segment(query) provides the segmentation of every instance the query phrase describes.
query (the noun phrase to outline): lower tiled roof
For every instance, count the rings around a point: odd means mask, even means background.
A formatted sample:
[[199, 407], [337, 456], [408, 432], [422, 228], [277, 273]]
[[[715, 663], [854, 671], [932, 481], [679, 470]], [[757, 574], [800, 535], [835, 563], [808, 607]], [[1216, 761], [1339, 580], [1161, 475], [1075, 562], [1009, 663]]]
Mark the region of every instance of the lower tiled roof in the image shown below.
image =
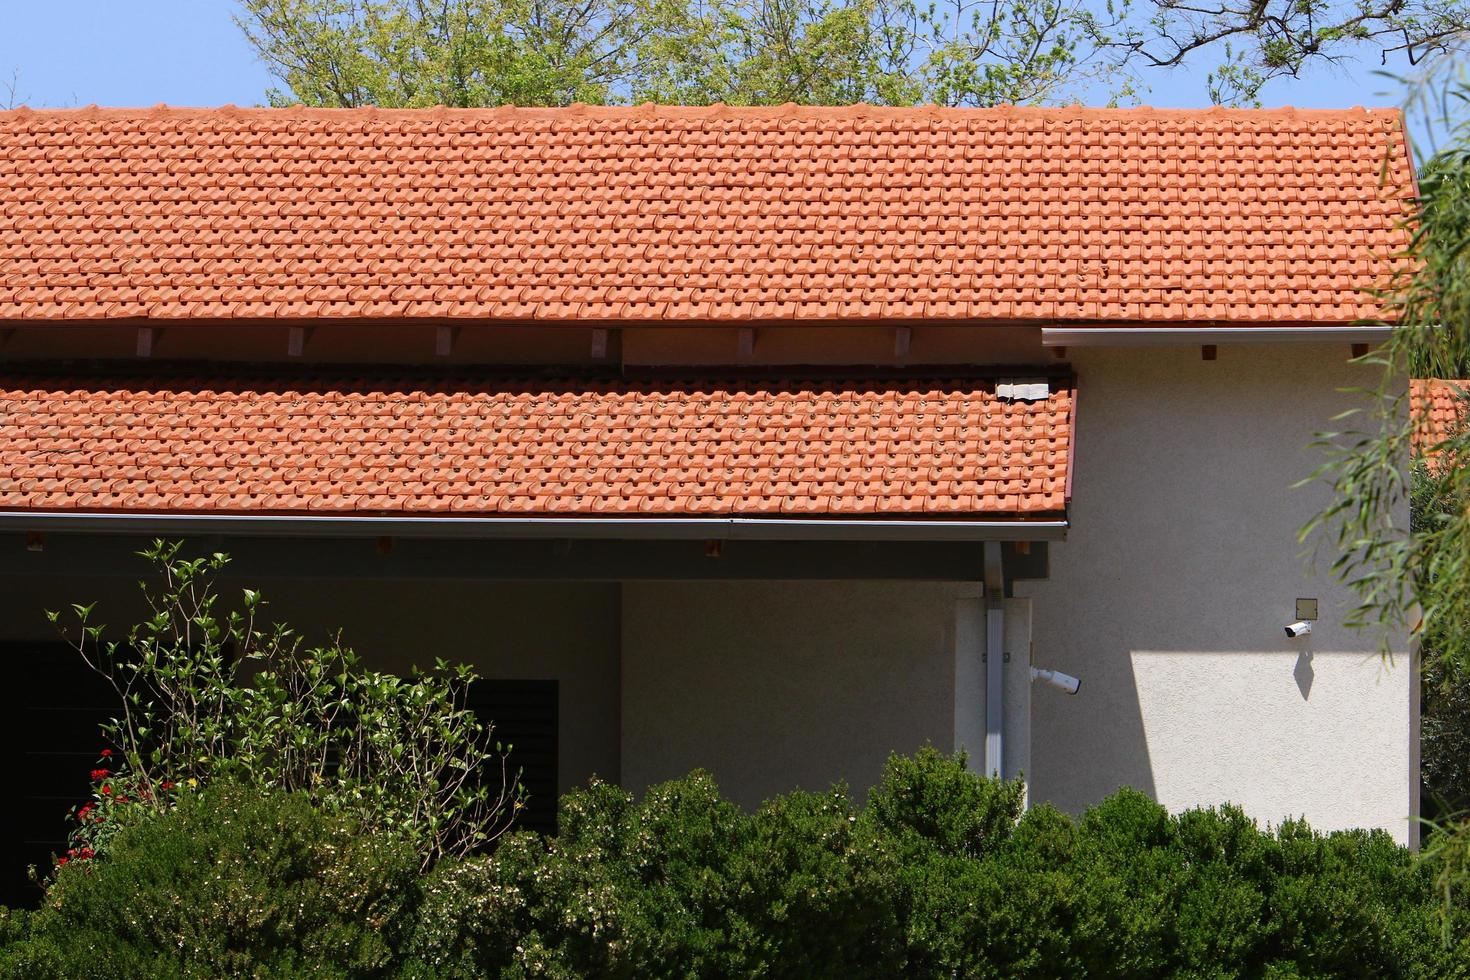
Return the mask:
[[1411, 400], [1414, 419], [1413, 442], [1416, 451], [1422, 453], [1430, 450], [1450, 437], [1461, 423], [1466, 413], [1466, 399], [1470, 397], [1470, 380], [1416, 379], [1411, 382]]
[[707, 379], [671, 381], [541, 380], [358, 375], [351, 378], [0, 377], [0, 510], [259, 514], [663, 515], [1028, 517], [1060, 514], [1066, 507], [1074, 397], [1070, 381], [1052, 380], [1050, 395], [1034, 402], [998, 398], [993, 379]]

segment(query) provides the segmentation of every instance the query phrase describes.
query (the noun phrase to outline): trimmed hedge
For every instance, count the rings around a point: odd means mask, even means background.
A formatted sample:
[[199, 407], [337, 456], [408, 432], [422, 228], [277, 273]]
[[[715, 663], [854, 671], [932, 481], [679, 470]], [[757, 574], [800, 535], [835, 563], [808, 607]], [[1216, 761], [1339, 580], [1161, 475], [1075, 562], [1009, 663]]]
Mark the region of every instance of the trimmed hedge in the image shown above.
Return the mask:
[[653, 788], [641, 800], [601, 783], [563, 798], [557, 839], [514, 833], [490, 856], [444, 862], [424, 877], [410, 848], [389, 838], [365, 835], [300, 798], [221, 788], [196, 795], [175, 812], [123, 830], [109, 855], [60, 870], [43, 909], [32, 915], [0, 915], [0, 971], [12, 976], [697, 977], [928, 978], [977, 977], [1470, 977], [1470, 916], [1463, 908], [1442, 912], [1426, 869], [1382, 832], [1316, 833], [1297, 821], [1265, 833], [1232, 806], [1172, 816], [1138, 792], [1123, 791], [1074, 820], [1045, 805], [1023, 812], [1020, 786], [977, 777], [958, 760], [929, 751], [894, 759], [862, 808], [843, 790], [788, 794], [748, 815], [723, 798], [703, 773]]
[[[597, 785], [564, 798], [559, 839], [514, 835], [493, 856], [442, 866], [428, 879], [405, 970], [410, 976], [609, 977], [1292, 977], [1301, 976], [1470, 977], [1470, 943], [1446, 946], [1429, 872], [1381, 831], [1317, 834], [1298, 821], [1265, 833], [1233, 806], [1172, 816], [1138, 792], [1122, 791], [1075, 821], [1044, 805], [1022, 813], [1019, 786], [978, 778], [958, 760], [924, 752], [890, 761], [883, 780], [860, 810], [843, 791], [787, 794], [747, 816], [720, 797], [712, 780], [702, 773], [652, 789], [640, 803], [611, 785]], [[1466, 915], [1457, 911], [1451, 934], [1466, 937]]]

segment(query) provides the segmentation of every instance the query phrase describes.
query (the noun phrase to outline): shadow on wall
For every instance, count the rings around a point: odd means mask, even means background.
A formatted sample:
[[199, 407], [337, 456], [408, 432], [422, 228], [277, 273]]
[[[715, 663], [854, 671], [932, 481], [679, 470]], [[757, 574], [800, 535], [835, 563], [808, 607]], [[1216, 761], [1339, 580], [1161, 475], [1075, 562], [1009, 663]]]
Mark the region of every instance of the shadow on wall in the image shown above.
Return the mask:
[[635, 792], [698, 767], [713, 771], [728, 798], [747, 808], [794, 788], [821, 791], [837, 781], [846, 782], [860, 800], [877, 779], [890, 752], [911, 753], [926, 744], [952, 745], [955, 601], [959, 593], [975, 594], [975, 586], [883, 581], [732, 581], [728, 582], [636, 582], [624, 586], [623, 679], [624, 786]]
[[1312, 663], [1313, 656], [1310, 650], [1303, 649], [1298, 655], [1293, 673], [1298, 688], [1304, 701], [1310, 700], [1311, 690], [1315, 675]]
[[[1089, 651], [1120, 648], [1115, 629], [1101, 623], [1074, 652], [1055, 643], [1058, 627], [1044, 597], [1037, 600], [1033, 608], [1033, 664], [1065, 671], [1083, 679], [1077, 696], [1068, 696], [1043, 685], [1033, 685], [1030, 792], [1033, 802], [1049, 802], [1068, 812], [1076, 813], [1126, 785], [1155, 797], [1154, 773], [1131, 658], [1089, 655]], [[1059, 557], [1054, 550], [1052, 568], [1055, 576]]]

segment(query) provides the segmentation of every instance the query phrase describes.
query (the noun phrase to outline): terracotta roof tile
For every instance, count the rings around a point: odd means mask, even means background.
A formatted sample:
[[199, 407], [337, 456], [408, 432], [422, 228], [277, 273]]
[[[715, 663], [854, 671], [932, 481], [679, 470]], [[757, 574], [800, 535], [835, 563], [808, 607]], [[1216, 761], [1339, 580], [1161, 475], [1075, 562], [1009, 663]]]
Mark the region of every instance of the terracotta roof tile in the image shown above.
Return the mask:
[[878, 516], [912, 514], [1007, 517], [1054, 516], [1064, 511], [1071, 452], [1072, 392], [1070, 382], [1053, 382], [1050, 397], [1033, 403], [997, 398], [993, 382], [956, 379], [623, 382], [494, 380], [397, 377], [247, 381], [234, 378], [0, 378], [0, 510], [134, 510], [240, 513], [539, 514], [565, 516], [609, 514]]
[[1413, 433], [1413, 448], [1420, 453], [1427, 452], [1453, 435], [1466, 417], [1467, 401], [1470, 397], [1470, 380], [1417, 379], [1410, 382], [1411, 410], [1416, 423]]
[[1363, 289], [1383, 280], [1405, 238], [1397, 225], [1411, 181], [1411, 163], [1397, 111], [1226, 111], [804, 108], [734, 109], [719, 106], [476, 110], [85, 110], [0, 112], [0, 318], [465, 317], [496, 319], [716, 320], [947, 319], [1349, 321], [1375, 312]]

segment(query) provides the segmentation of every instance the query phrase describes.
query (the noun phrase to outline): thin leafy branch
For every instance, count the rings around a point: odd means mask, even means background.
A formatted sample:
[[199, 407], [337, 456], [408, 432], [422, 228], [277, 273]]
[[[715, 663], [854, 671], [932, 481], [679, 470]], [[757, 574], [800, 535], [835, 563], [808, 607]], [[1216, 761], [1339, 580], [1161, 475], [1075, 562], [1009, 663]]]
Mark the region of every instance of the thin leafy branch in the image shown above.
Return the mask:
[[1220, 0], [1211, 3], [1194, 0], [1151, 0], [1143, 15], [1129, 22], [1112, 43], [1123, 49], [1125, 59], [1143, 69], [1171, 69], [1218, 52], [1207, 81], [1212, 102], [1234, 104], [1258, 104], [1262, 88], [1276, 78], [1297, 78], [1315, 66], [1335, 66], [1368, 55], [1385, 65], [1398, 56], [1414, 66], [1433, 56], [1461, 48], [1470, 27], [1470, 7], [1459, 0]]
[[9, 77], [0, 82], [0, 109], [9, 110], [17, 108], [26, 101], [20, 90], [20, 72], [18, 68], [12, 70]]
[[[444, 855], [465, 854], [498, 838], [524, 806], [524, 793], [503, 749], [465, 703], [475, 674], [437, 659], [433, 670], [404, 677], [364, 669], [357, 655], [336, 636], [322, 646], [310, 646], [286, 624], [264, 622], [265, 602], [257, 591], [244, 589], [239, 608], [225, 609], [215, 583], [229, 556], [182, 557], [182, 544], [157, 541], [142, 554], [159, 570], [158, 582], [141, 584], [150, 615], [120, 638], [95, 621], [94, 605], [75, 605], [62, 633], [88, 666], [105, 678], [119, 698], [120, 713], [103, 730], [122, 755], [112, 781], [128, 783], [139, 806], [157, 810], [172, 807], [174, 798], [163, 786], [233, 782], [306, 795], [324, 808], [351, 816], [367, 831], [398, 833], [416, 846], [427, 867]], [[62, 627], [62, 615], [52, 612], [51, 621]]]

